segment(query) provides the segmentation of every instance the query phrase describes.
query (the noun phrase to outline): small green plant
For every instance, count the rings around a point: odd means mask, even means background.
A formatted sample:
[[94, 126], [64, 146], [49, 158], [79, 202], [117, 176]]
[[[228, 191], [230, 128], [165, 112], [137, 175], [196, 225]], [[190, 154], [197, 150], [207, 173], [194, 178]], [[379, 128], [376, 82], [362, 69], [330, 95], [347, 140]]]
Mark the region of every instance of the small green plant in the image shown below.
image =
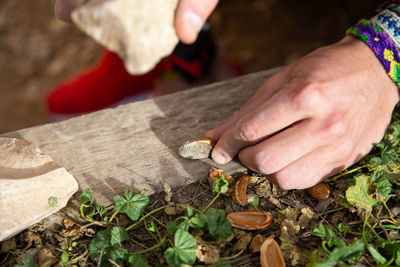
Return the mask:
[[64, 250], [71, 252], [77, 245], [77, 242], [72, 242], [70, 246], [67, 242], [62, 242], [62, 246]]
[[[228, 183], [223, 175], [214, 181], [212, 187], [212, 191], [215, 196], [203, 210], [198, 210], [190, 206], [186, 206], [185, 215], [178, 217], [172, 221], [167, 222], [165, 231], [160, 231], [155, 221], [146, 222], [153, 214], [170, 206], [168, 205], [157, 208], [145, 214], [146, 207], [149, 203], [149, 199], [146, 195], [134, 193], [132, 189], [125, 189], [124, 196], [118, 195], [114, 197], [115, 211], [107, 211], [104, 206], [97, 204], [90, 190], [86, 188], [80, 197], [80, 208], [82, 217], [90, 222], [106, 228], [103, 230], [99, 231], [91, 241], [89, 247], [89, 255], [92, 261], [99, 266], [127, 265], [132, 266], [148, 266], [147, 260], [139, 255], [141, 255], [156, 249], [164, 249], [164, 257], [169, 266], [180, 266], [183, 264], [194, 264], [196, 260], [196, 255], [197, 245], [196, 240], [192, 233], [194, 231], [201, 230], [207, 239], [213, 239], [217, 242], [221, 242], [232, 235], [232, 225], [225, 217], [225, 211], [217, 209], [211, 208], [211, 206], [221, 194], [227, 192], [228, 188]], [[153, 246], [140, 251], [130, 252], [125, 248], [125, 244], [130, 241], [129, 231], [137, 227], [143, 223], [146, 230], [153, 238], [156, 242]], [[130, 220], [133, 223], [124, 228], [115, 225], [115, 220], [119, 214], [125, 214]], [[62, 263], [69, 263], [68, 253], [62, 255]], [[68, 250], [74, 245], [69, 246], [65, 243], [65, 249]], [[111, 214], [110, 218], [106, 214]]]
[[29, 257], [25, 256], [22, 261], [23, 264], [21, 265], [17, 265], [14, 267], [38, 267], [38, 265], [34, 263], [34, 261]]
[[52, 208], [57, 206], [58, 204], [58, 199], [59, 198], [52, 196], [48, 198], [49, 207], [50, 207]]
[[[400, 242], [398, 232], [400, 228], [400, 224], [392, 215], [386, 204], [392, 197], [399, 202], [399, 194], [392, 194], [393, 188], [400, 186], [400, 117], [397, 109], [392, 116], [392, 123], [380, 143], [375, 145], [372, 151], [360, 162], [330, 179], [334, 181], [341, 177], [347, 178], [350, 185], [345, 192], [345, 197], [342, 201], [344, 209], [356, 209], [363, 227], [358, 232], [351, 229], [343, 223], [339, 224], [337, 230], [328, 225], [319, 224], [313, 231], [314, 236], [321, 237], [323, 251], [319, 256], [315, 252], [310, 259], [310, 266], [331, 266], [348, 264], [353, 265], [357, 262], [365, 262], [370, 265], [389, 266], [393, 264], [400, 266]], [[354, 242], [350, 243], [343, 238], [353, 237]], [[386, 210], [388, 218], [382, 218], [381, 214]]]

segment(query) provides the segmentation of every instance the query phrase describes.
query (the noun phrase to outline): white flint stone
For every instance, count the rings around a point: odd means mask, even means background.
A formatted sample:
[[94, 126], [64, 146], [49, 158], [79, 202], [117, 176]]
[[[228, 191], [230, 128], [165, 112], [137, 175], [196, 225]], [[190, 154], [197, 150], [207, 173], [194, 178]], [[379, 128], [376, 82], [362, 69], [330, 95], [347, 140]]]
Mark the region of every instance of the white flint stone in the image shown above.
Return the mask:
[[[53, 160], [47, 155], [42, 154], [39, 148], [23, 140], [12, 138], [0, 138], [0, 242], [9, 238], [57, 211], [66, 206], [69, 199], [78, 189], [78, 185], [73, 176], [64, 169], [55, 164]], [[53, 208], [49, 206], [49, 197], [56, 197], [58, 202]]]
[[174, 28], [174, 15], [178, 0], [92, 0], [76, 10], [72, 13], [72, 18], [76, 25], [93, 38], [108, 49], [117, 53], [124, 61], [126, 69], [132, 74], [141, 74], [150, 71], [162, 58], [171, 54], [178, 42], [178, 38]]

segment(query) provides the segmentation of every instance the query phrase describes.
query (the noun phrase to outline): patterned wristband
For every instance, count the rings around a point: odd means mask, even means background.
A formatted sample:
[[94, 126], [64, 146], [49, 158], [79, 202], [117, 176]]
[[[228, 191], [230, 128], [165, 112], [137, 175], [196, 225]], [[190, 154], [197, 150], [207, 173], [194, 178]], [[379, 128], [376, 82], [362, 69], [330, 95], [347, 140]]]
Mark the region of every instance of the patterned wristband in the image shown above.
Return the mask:
[[355, 36], [365, 42], [369, 48], [373, 51], [384, 67], [390, 78], [400, 87], [400, 56], [395, 44], [391, 40], [389, 36], [378, 27], [375, 23], [365, 19], [362, 19], [354, 26], [347, 30], [346, 34]]
[[386, 9], [385, 9], [371, 19], [371, 21], [376, 23], [390, 38], [395, 44], [398, 47], [400, 47], [400, 18], [397, 14], [390, 10]]

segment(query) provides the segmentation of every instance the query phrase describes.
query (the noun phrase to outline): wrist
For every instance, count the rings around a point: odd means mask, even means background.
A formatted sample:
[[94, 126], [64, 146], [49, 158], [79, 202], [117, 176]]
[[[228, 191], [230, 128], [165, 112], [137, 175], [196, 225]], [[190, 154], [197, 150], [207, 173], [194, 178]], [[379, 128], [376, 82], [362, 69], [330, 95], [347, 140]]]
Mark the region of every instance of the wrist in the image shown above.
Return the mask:
[[399, 100], [399, 95], [398, 86], [388, 74], [382, 63], [371, 48], [363, 41], [351, 35], [346, 35], [343, 39], [338, 42], [338, 44], [344, 47], [349, 51], [348, 56], [354, 60], [361, 62], [363, 62], [361, 68], [365, 68], [366, 74], [370, 79], [378, 79], [380, 84], [379, 88], [374, 89], [380, 90], [384, 90], [387, 98], [388, 98], [386, 104], [387, 104], [393, 107]]
[[389, 77], [400, 87], [400, 57], [398, 49], [387, 33], [386, 33], [374, 22], [362, 19], [356, 25], [352, 27], [347, 30], [346, 34], [351, 35], [355, 37], [364, 42], [375, 55], [380, 62]]

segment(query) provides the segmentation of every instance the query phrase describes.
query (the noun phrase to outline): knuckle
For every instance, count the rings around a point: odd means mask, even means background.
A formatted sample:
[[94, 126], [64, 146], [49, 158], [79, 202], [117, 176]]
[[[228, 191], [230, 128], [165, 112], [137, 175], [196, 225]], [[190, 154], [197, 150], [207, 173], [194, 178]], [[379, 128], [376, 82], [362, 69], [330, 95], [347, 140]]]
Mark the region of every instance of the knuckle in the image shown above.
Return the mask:
[[323, 93], [324, 84], [313, 82], [302, 87], [294, 92], [291, 96], [291, 103], [295, 109], [300, 111], [309, 112], [317, 108], [324, 107], [325, 102], [324, 91]]
[[275, 174], [275, 182], [280, 188], [284, 190], [288, 190], [295, 189], [296, 187], [294, 183], [295, 180], [296, 182], [296, 178], [292, 173], [286, 172], [282, 170], [282, 171], [279, 172]]
[[241, 108], [235, 111], [234, 112], [231, 116], [230, 116], [228, 121], [234, 121], [238, 119], [242, 114], [242, 110]]
[[347, 125], [342, 117], [336, 116], [331, 116], [321, 129], [322, 132], [325, 136], [330, 137], [340, 137], [344, 135], [347, 131]]
[[270, 174], [275, 173], [273, 172], [277, 171], [278, 161], [277, 163], [276, 157], [274, 157], [269, 154], [262, 153], [258, 153], [256, 155], [255, 154], [254, 163], [256, 167], [259, 171], [260, 172], [267, 175]]
[[236, 126], [235, 133], [235, 137], [241, 140], [250, 142], [258, 140], [257, 139], [256, 129], [252, 124], [246, 123], [240, 123]]
[[345, 139], [347, 140], [341, 140], [337, 146], [334, 147], [336, 147], [335, 150], [342, 160], [345, 162], [350, 158], [353, 153], [353, 150], [354, 144], [352, 141]]

